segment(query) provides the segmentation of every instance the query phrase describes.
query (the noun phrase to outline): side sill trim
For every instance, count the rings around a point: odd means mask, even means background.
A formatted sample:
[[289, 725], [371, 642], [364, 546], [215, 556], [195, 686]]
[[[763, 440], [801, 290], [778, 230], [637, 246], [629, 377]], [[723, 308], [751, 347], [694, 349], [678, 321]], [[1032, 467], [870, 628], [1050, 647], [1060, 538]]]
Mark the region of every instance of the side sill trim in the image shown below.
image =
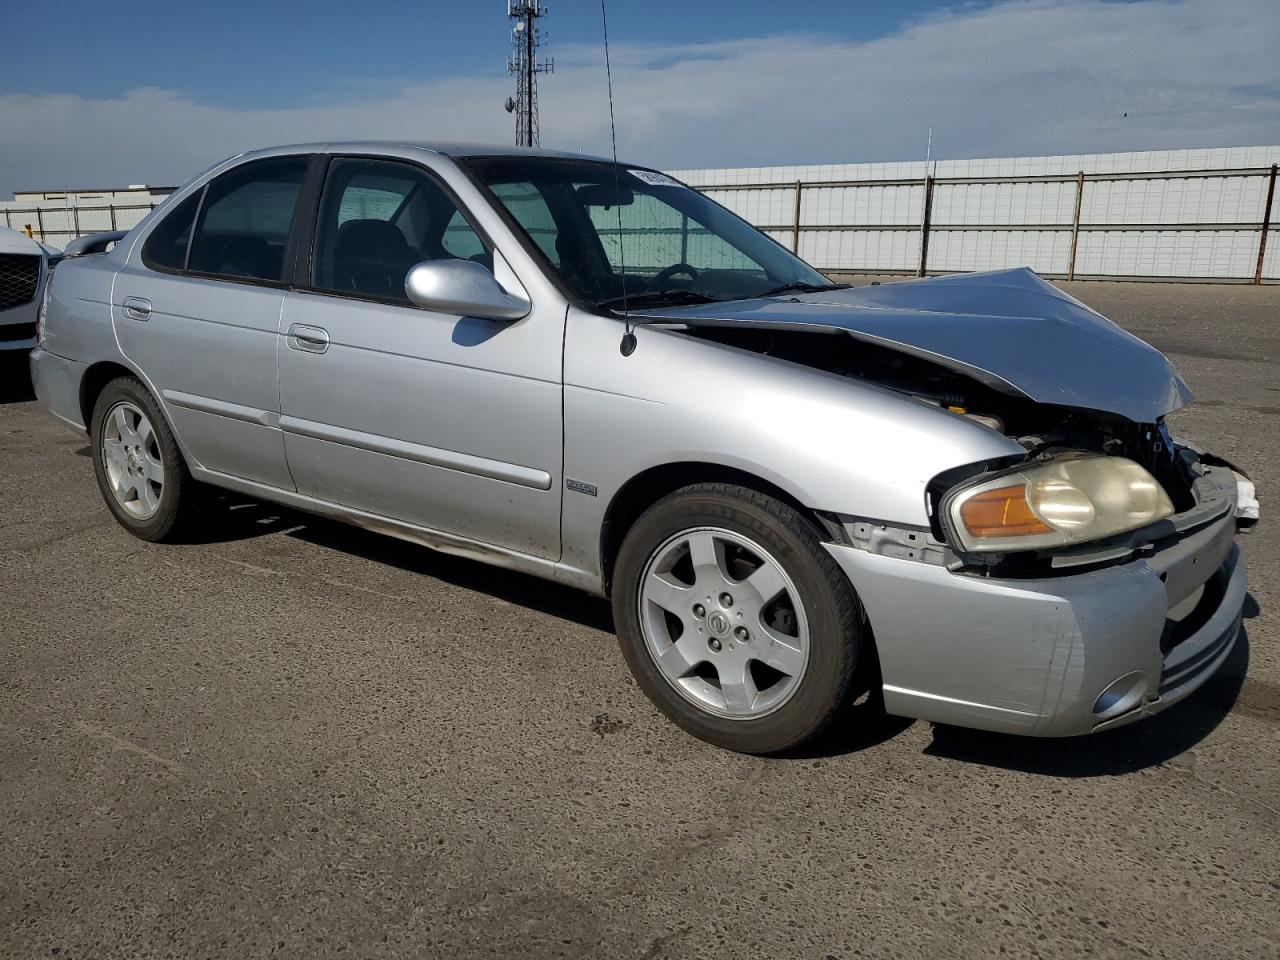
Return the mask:
[[380, 454], [411, 460], [429, 465], [540, 490], [551, 490], [552, 476], [546, 471], [409, 442], [288, 416], [280, 416], [278, 424], [283, 431], [308, 438], [335, 443]]
[[167, 389], [161, 391], [163, 398], [173, 405], [184, 408], [268, 427], [278, 427], [280, 418], [276, 413], [216, 399]]
[[198, 480], [252, 497], [280, 504], [316, 515], [347, 523], [446, 553], [556, 581], [599, 597], [604, 596], [602, 584], [597, 574], [553, 560], [546, 559], [401, 521], [253, 481], [193, 466], [192, 473]]

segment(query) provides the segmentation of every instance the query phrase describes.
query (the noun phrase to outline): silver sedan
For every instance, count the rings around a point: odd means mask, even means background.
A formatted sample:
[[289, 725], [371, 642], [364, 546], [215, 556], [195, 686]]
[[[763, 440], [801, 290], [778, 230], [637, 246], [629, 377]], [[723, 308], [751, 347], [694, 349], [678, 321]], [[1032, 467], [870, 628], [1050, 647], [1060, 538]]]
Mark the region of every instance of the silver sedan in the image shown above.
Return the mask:
[[1251, 482], [1231, 464], [1171, 439], [1163, 418], [1191, 395], [1163, 355], [1024, 269], [850, 289], [829, 280], [730, 212], [659, 171], [572, 155], [477, 146], [332, 142], [261, 150], [222, 162], [188, 184], [132, 231], [80, 244], [49, 284], [31, 364], [38, 397], [52, 413], [89, 436], [105, 504], [128, 531], [149, 541], [179, 538], [210, 515], [203, 495], [212, 486], [295, 507], [611, 597], [622, 651], [642, 690], [683, 729], [726, 748], [763, 754], [792, 748], [841, 719], [851, 702], [870, 693], [892, 714], [1043, 737], [1087, 733], [1136, 720], [1186, 697], [1219, 667], [1236, 641], [1247, 582], [1234, 536], [1258, 518]]

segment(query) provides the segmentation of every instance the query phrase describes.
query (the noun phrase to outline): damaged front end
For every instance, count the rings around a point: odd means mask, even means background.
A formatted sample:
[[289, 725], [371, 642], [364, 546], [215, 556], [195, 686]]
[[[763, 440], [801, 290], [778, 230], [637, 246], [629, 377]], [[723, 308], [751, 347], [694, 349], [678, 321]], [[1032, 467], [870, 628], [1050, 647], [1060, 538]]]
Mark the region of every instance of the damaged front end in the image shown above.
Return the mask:
[[[1258, 519], [1249, 478], [1226, 463], [1171, 441], [1164, 415], [1192, 400], [1189, 389], [1164, 355], [1026, 269], [652, 311], [644, 322], [678, 325], [692, 335], [871, 384], [979, 423], [1015, 441], [1026, 452], [996, 461], [962, 465], [934, 478], [928, 488], [930, 557], [944, 556], [950, 569], [989, 576], [1032, 576], [1051, 571], [1119, 562], [1230, 510], [1245, 529]], [[975, 531], [964, 526], [958, 502], [976, 489], [1008, 496], [965, 501], [962, 510], [1000, 514], [1006, 522]], [[1093, 475], [1082, 490], [1079, 476]]]
[[927, 525], [897, 525], [869, 517], [824, 515], [831, 537], [825, 546], [858, 592], [874, 633], [888, 712], [937, 722], [1040, 736], [1070, 736], [1118, 726], [1175, 704], [1203, 684], [1232, 653], [1248, 586], [1235, 534], [1256, 524], [1259, 510], [1251, 481], [1230, 463], [1172, 440], [1164, 418], [1192, 396], [1165, 356], [1032, 274], [1022, 270], [655, 311], [643, 322], [670, 324], [698, 337], [855, 380], [975, 422], [1008, 438], [1008, 456], [954, 466], [925, 485]]
[[1228, 462], [1190, 447], [1169, 442], [1163, 430], [1139, 430], [1124, 447], [1109, 442], [1104, 452], [1087, 452], [1088, 433], [1069, 446], [1036, 448], [1014, 466], [977, 464], [939, 476], [929, 485], [930, 536], [947, 549], [947, 564], [954, 572], [1001, 578], [1022, 578], [1080, 571], [1151, 556], [1205, 526], [1221, 525], [1233, 534], [1251, 529], [1259, 517], [1252, 480]]

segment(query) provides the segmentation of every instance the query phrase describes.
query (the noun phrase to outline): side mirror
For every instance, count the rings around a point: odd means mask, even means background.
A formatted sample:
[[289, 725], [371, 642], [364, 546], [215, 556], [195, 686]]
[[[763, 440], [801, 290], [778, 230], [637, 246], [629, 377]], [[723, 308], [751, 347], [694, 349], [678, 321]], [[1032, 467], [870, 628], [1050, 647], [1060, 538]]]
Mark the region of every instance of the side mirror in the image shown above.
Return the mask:
[[470, 260], [445, 259], [420, 262], [408, 271], [405, 282], [406, 293], [411, 302], [420, 307], [452, 315], [477, 317], [484, 319], [510, 321], [521, 319], [531, 311], [531, 304], [527, 298], [507, 293], [486, 267]]

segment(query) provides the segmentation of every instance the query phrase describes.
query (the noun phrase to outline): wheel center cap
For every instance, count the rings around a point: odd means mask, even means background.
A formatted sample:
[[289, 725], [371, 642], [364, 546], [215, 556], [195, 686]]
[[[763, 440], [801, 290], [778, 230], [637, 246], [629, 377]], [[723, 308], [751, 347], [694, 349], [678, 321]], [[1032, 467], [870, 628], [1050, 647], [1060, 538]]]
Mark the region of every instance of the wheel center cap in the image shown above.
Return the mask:
[[721, 612], [717, 611], [710, 614], [707, 619], [707, 623], [708, 627], [713, 634], [717, 636], [722, 636], [728, 633], [730, 627], [730, 623], [726, 615]]

